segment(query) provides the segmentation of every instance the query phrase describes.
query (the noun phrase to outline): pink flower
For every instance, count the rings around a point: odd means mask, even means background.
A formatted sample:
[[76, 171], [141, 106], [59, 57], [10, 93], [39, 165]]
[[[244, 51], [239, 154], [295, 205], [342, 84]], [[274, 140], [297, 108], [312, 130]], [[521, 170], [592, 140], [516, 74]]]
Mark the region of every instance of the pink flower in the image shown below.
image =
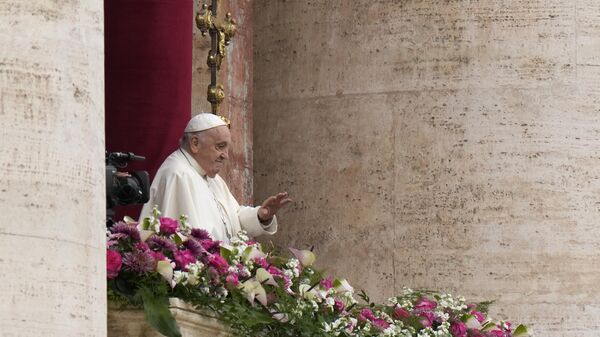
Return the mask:
[[437, 307], [437, 303], [433, 301], [429, 300], [425, 298], [423, 298], [415, 305], [415, 309], [418, 310], [433, 310]]
[[467, 335], [467, 328], [465, 324], [464, 323], [459, 321], [460, 322], [455, 322], [451, 324], [450, 329], [452, 336], [457, 337], [466, 337]]
[[122, 260], [121, 255], [117, 252], [113, 250], [108, 250], [106, 251], [107, 259], [107, 278], [109, 279], [113, 279], [117, 277], [120, 270], [121, 270], [122, 264]]
[[266, 269], [269, 268], [269, 263], [264, 258], [260, 257], [256, 257], [253, 261], [261, 267]]
[[340, 312], [343, 312], [345, 308], [345, 306], [343, 302], [339, 299], [335, 298], [337, 299], [334, 299], [336, 309]]
[[176, 263], [182, 270], [187, 271], [187, 266], [188, 264], [196, 262], [196, 259], [190, 251], [186, 249], [187, 250], [178, 250], [174, 252], [174, 256]]
[[361, 310], [359, 314], [359, 320], [362, 321], [371, 321], [375, 319], [375, 317], [370, 309], [366, 308], [365, 308]]
[[209, 256], [208, 261], [209, 261], [209, 265], [213, 267], [221, 274], [226, 274], [229, 269], [229, 265], [228, 263], [222, 256], [217, 254], [214, 254]]
[[476, 311], [472, 311], [471, 313], [481, 324], [485, 319], [484, 315], [480, 312]]
[[419, 317], [421, 317], [420, 323], [425, 327], [431, 327], [434, 321], [435, 317], [434, 313], [429, 311], [425, 311], [418, 314]]
[[396, 319], [408, 318], [411, 316], [409, 312], [399, 306], [396, 306], [394, 309], [393, 317]]
[[177, 220], [172, 218], [166, 217], [161, 217], [160, 220], [160, 232], [164, 233], [168, 235], [173, 234], [175, 234], [177, 230], [179, 227]]
[[166, 257], [163, 253], [159, 252], [152, 251], [150, 250], [149, 252], [152, 257], [153, 257], [156, 262], [164, 260], [168, 259]]
[[239, 277], [245, 278], [250, 276], [249, 270], [246, 268], [245, 268], [244, 264], [240, 263], [238, 263], [238, 265], [236, 267]]
[[383, 319], [379, 318], [375, 318], [377, 319], [372, 320], [372, 325], [381, 330], [384, 330], [386, 329], [391, 325]]
[[144, 251], [149, 250], [149, 246], [144, 242], [139, 242], [134, 245], [135, 249], [142, 251]]
[[320, 285], [322, 286], [324, 290], [328, 290], [332, 288], [333, 288], [333, 281], [331, 277], [329, 277], [320, 281]]
[[230, 273], [226, 278], [226, 282], [228, 285], [237, 286], [238, 286], [240, 282], [239, 281], [238, 275], [234, 273]]
[[475, 329], [469, 329], [469, 335], [467, 336], [474, 337], [485, 337], [479, 330]]

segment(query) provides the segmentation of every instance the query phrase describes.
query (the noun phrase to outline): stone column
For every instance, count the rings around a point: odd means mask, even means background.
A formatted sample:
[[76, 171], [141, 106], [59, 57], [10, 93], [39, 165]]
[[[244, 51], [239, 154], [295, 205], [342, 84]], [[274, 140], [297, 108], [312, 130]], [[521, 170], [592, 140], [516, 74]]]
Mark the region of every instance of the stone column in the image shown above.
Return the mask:
[[101, 1], [31, 1], [9, 0], [0, 3], [0, 183], [0, 322], [1, 336], [106, 336], [105, 237], [104, 99], [103, 13]]
[[282, 246], [315, 247], [321, 266], [340, 276], [348, 276], [357, 289], [364, 288], [378, 301], [399, 292], [402, 286], [438, 289], [462, 294], [474, 300], [496, 299], [492, 316], [529, 323], [540, 337], [597, 336], [600, 296], [594, 287], [600, 280], [600, 233], [597, 229], [600, 212], [600, 124], [598, 90], [600, 79], [600, 4], [596, 1], [523, 0], [507, 1], [318, 1], [255, 1], [255, 75], [254, 122], [270, 131], [254, 133], [255, 187], [257, 199], [281, 189], [289, 190], [297, 203], [281, 215], [281, 229], [275, 240]]

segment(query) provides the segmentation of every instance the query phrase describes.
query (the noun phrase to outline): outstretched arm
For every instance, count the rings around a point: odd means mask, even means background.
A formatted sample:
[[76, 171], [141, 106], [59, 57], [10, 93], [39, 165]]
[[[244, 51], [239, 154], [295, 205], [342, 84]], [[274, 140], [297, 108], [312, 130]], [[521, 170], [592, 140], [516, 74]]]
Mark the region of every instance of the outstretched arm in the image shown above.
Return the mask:
[[288, 197], [288, 192], [282, 192], [268, 198], [264, 201], [259, 209], [257, 215], [262, 224], [270, 221], [280, 209], [294, 201]]

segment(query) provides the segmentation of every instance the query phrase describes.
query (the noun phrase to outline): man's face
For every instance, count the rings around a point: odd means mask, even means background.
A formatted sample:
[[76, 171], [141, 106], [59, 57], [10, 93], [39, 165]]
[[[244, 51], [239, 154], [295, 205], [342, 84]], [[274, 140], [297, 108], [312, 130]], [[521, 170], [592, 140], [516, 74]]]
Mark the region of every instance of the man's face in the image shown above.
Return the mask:
[[223, 167], [229, 156], [228, 152], [231, 141], [231, 135], [229, 129], [225, 126], [219, 126], [214, 128], [207, 130], [201, 132], [197, 135], [192, 136], [190, 147], [191, 153], [196, 160], [209, 177], [213, 178]]

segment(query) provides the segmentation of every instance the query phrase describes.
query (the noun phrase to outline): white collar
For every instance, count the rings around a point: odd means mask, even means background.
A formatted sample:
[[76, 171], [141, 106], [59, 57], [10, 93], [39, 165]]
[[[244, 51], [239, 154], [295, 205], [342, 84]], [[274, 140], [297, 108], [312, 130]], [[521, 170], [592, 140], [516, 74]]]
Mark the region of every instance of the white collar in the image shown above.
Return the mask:
[[194, 170], [196, 170], [200, 175], [202, 177], [205, 179], [208, 178], [206, 173], [203, 169], [194, 158], [191, 154], [184, 149], [180, 147], [179, 149], [181, 154], [182, 154]]

